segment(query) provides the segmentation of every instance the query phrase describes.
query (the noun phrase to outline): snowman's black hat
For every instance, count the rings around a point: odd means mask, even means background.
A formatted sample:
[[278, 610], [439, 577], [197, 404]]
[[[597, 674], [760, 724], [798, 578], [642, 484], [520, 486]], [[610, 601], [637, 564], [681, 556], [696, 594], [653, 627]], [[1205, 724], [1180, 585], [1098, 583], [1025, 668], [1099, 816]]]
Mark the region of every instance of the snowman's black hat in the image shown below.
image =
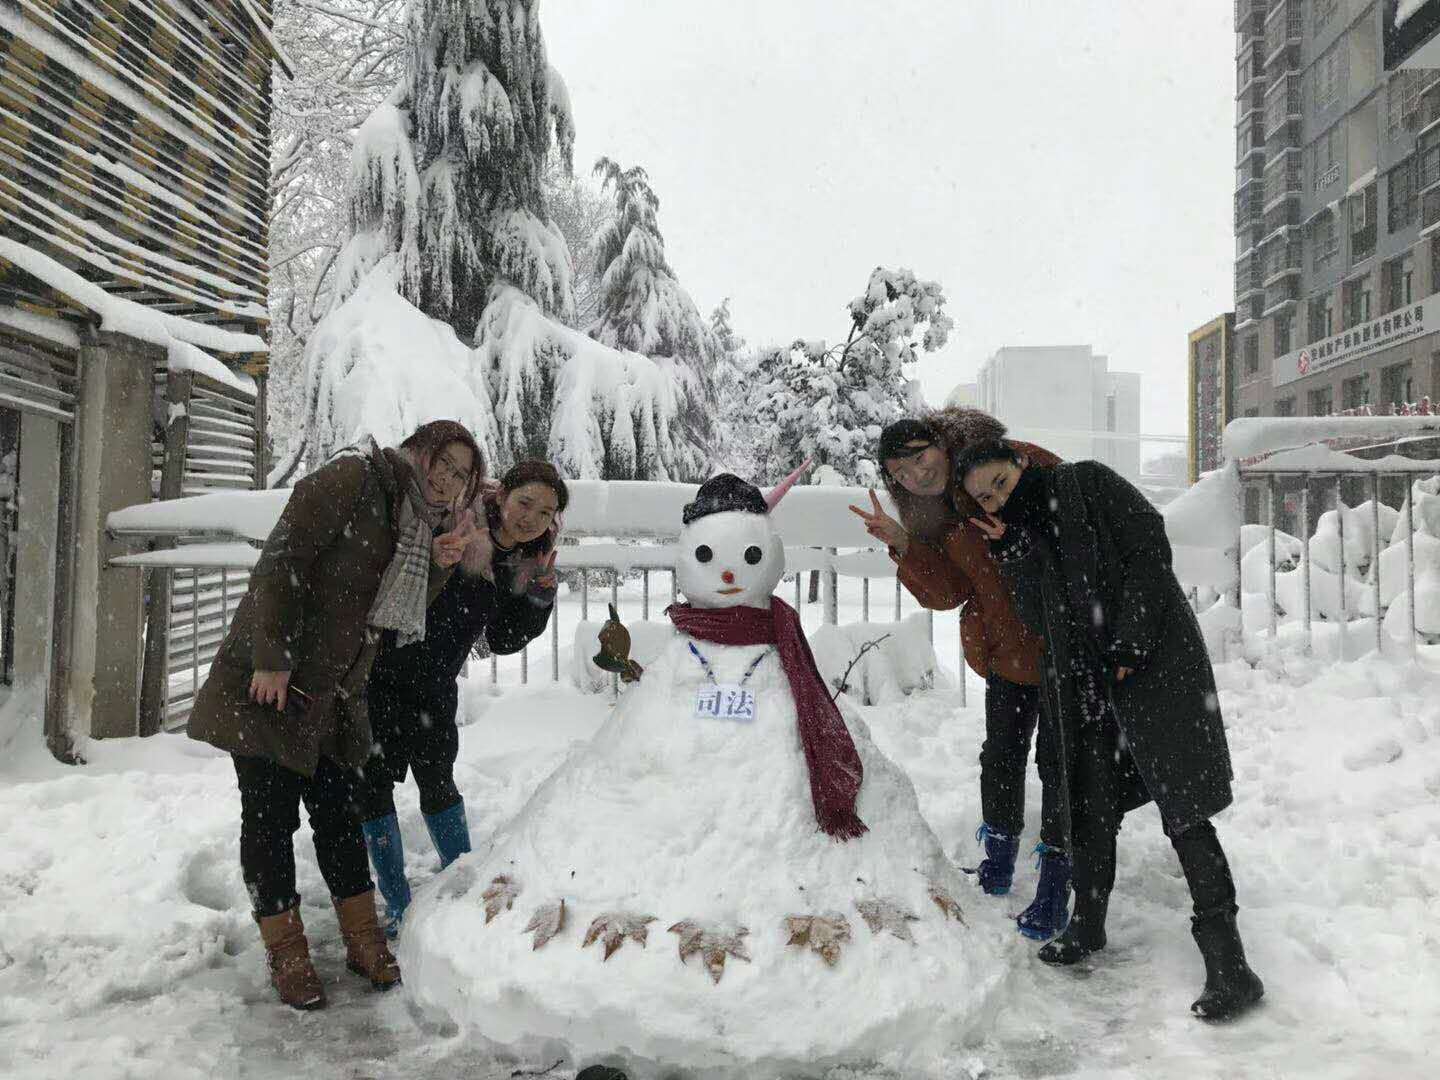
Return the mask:
[[769, 512], [769, 507], [759, 488], [733, 474], [723, 473], [710, 478], [700, 486], [693, 502], [685, 505], [682, 512], [682, 524], [687, 526], [700, 518], [722, 512], [738, 511], [764, 515]]

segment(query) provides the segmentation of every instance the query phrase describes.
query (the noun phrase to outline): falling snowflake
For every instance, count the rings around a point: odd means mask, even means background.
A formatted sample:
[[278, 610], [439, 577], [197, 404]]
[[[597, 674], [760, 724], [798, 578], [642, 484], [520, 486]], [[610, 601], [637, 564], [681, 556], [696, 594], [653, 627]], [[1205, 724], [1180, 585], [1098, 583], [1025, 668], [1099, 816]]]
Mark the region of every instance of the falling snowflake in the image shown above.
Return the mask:
[[789, 937], [786, 944], [809, 949], [820, 955], [827, 965], [833, 967], [838, 961], [842, 945], [851, 940], [851, 933], [848, 921], [843, 914], [833, 912], [822, 915], [786, 916], [785, 927]]
[[485, 903], [486, 925], [503, 910], [510, 910], [520, 891], [520, 886], [515, 880], [505, 875], [494, 877], [491, 884], [481, 893]]
[[535, 934], [532, 945], [532, 951], [541, 948], [557, 935], [565, 927], [567, 911], [565, 902], [563, 898], [555, 902], [544, 905], [536, 910], [522, 932]]
[[917, 916], [903, 907], [896, 901], [885, 899], [870, 899], [857, 902], [856, 906], [872, 933], [878, 934], [887, 930], [898, 939], [914, 944], [914, 940], [908, 922], [919, 921]]
[[603, 959], [608, 960], [613, 953], [619, 949], [627, 937], [642, 947], [647, 943], [649, 923], [655, 921], [656, 917], [621, 911], [605, 913], [595, 918], [591, 923], [582, 942], [582, 949], [597, 940], [603, 940], [604, 954]]
[[727, 954], [745, 962], [751, 962], [743, 940], [750, 933], [744, 926], [729, 932], [715, 928], [704, 927], [692, 920], [685, 920], [669, 926], [668, 931], [679, 935], [679, 954], [683, 964], [693, 954], [699, 953], [714, 983], [721, 981]]

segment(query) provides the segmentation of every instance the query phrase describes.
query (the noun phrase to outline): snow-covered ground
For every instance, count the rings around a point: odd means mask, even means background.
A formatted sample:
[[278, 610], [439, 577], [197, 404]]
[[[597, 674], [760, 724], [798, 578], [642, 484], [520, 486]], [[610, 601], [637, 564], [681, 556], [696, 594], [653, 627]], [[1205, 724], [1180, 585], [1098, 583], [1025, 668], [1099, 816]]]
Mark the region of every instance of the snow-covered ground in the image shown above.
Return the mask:
[[[1126, 820], [1107, 951], [1075, 971], [1048, 970], [1017, 935], [988, 1032], [935, 1066], [937, 1076], [1428, 1078], [1440, 1072], [1440, 665], [1310, 661], [1287, 655], [1254, 669], [1238, 661], [1217, 669], [1237, 774], [1237, 802], [1217, 822], [1237, 875], [1247, 947], [1268, 988], [1263, 1008], [1229, 1027], [1205, 1027], [1187, 1014], [1204, 976], [1188, 932], [1186, 888], [1152, 807]], [[342, 951], [306, 830], [297, 838], [303, 911], [332, 1004], [321, 1013], [297, 1014], [274, 1001], [237, 865], [238, 800], [228, 759], [180, 736], [92, 743], [82, 770], [55, 765], [27, 733], [0, 759], [0, 1074], [8, 1078], [459, 1077], [487, 1080], [550, 1067], [551, 1061], [497, 1061], [464, 1033], [421, 1026], [402, 991], [381, 997], [344, 971]], [[485, 665], [466, 685], [459, 779], [477, 836], [514, 812], [576, 739], [586, 738], [606, 717], [610, 700], [544, 681], [493, 692]], [[968, 862], [975, 857], [982, 692], [972, 675], [967, 709], [954, 690], [919, 691], [902, 702], [862, 710], [880, 749], [909, 771], [934, 830]], [[399, 794], [412, 880], [428, 880], [435, 866], [411, 785]], [[1010, 898], [964, 897], [967, 917], [998, 928], [1029, 900], [1034, 874], [1027, 863]], [[937, 652], [952, 667], [956, 655], [955, 620], [937, 619]], [[1035, 836], [1039, 794], [1032, 767], [1027, 840]], [[531, 675], [548, 680], [548, 654], [531, 662]], [[885, 1075], [860, 1068], [842, 1072], [846, 1080]]]

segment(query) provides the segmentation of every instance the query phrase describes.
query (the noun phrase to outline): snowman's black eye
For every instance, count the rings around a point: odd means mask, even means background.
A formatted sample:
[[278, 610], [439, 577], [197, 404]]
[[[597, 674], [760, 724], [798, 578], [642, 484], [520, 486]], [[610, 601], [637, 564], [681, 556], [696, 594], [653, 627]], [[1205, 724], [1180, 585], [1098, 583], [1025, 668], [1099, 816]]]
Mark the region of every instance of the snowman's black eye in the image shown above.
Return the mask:
[[703, 564], [711, 561], [713, 557], [713, 550], [707, 545], [702, 544], [695, 549], [695, 557], [697, 561]]
[[747, 548], [744, 553], [745, 561], [750, 565], [756, 565], [761, 561], [763, 554], [760, 547], [753, 545]]

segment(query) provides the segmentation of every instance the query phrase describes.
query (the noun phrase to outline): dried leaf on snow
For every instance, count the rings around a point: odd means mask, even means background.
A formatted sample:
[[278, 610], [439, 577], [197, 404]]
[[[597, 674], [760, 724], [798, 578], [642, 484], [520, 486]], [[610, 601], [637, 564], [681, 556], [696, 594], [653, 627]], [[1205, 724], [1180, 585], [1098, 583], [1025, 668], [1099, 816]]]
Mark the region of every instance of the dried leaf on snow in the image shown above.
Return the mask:
[[536, 910], [522, 932], [529, 933], [533, 931], [535, 935], [532, 944], [532, 950], [538, 950], [556, 936], [565, 927], [567, 911], [565, 902], [563, 898], [555, 902], [544, 905]]
[[822, 915], [786, 916], [785, 925], [789, 937], [786, 944], [809, 949], [819, 955], [828, 966], [834, 966], [838, 961], [842, 945], [851, 939], [850, 925], [843, 914], [833, 912]]
[[591, 922], [582, 943], [582, 949], [597, 940], [602, 940], [604, 951], [603, 959], [608, 960], [621, 946], [627, 937], [642, 947], [646, 945], [648, 934], [648, 923], [655, 921], [656, 916], [642, 915], [631, 912], [620, 911], [603, 913]]
[[878, 934], [887, 930], [896, 938], [913, 944], [914, 940], [908, 922], [919, 921], [918, 917], [893, 900], [876, 898], [859, 901], [856, 906], [872, 933]]
[[743, 927], [733, 930], [702, 926], [694, 920], [684, 920], [669, 926], [668, 931], [679, 935], [679, 954], [683, 964], [692, 955], [699, 953], [713, 981], [718, 984], [723, 974], [726, 955], [749, 962], [751, 958], [746, 950], [743, 939], [749, 934], [748, 929]]
[[520, 891], [519, 883], [505, 875], [499, 875], [493, 879], [491, 883], [481, 894], [484, 901], [486, 925], [503, 910], [510, 910]]

